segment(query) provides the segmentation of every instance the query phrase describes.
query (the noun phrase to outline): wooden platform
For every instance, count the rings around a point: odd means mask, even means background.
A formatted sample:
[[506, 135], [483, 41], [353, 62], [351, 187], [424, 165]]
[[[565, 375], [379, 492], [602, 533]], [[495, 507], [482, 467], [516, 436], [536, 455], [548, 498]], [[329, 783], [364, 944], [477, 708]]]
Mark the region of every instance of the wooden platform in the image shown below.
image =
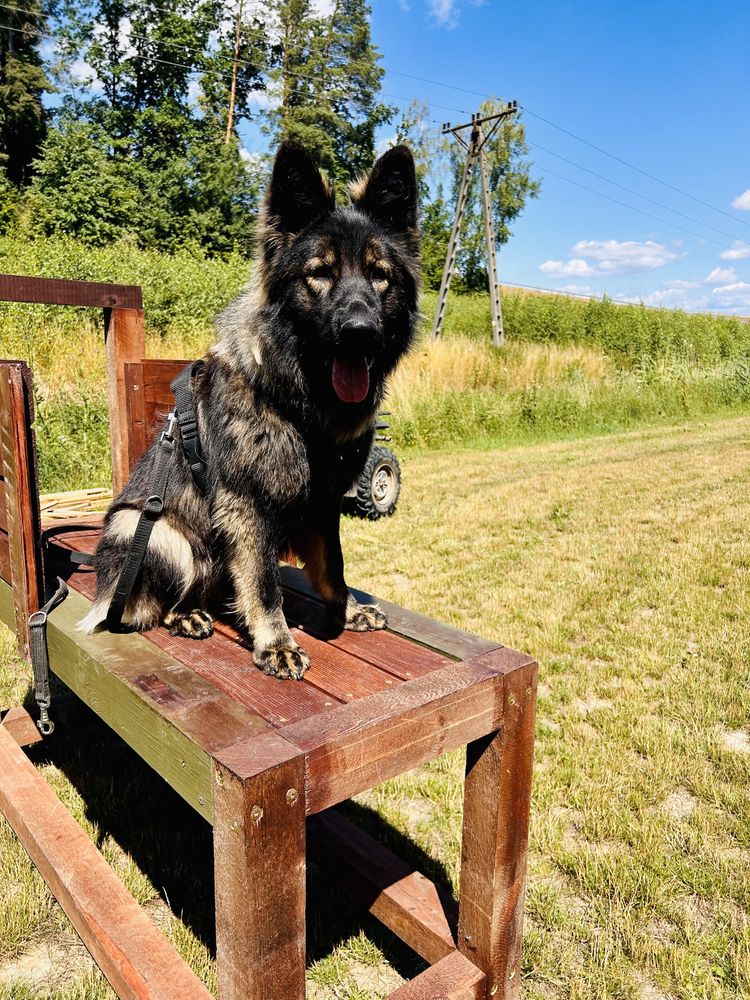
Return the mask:
[[[91, 569], [74, 569], [65, 550], [93, 551], [99, 529], [65, 534], [59, 519], [48, 525], [48, 545], [41, 547], [29, 370], [20, 362], [0, 362], [0, 618], [15, 631], [22, 655], [28, 655], [27, 615], [40, 607], [57, 574], [67, 577], [71, 595], [48, 616], [47, 633], [51, 670], [213, 826], [218, 990], [221, 1000], [303, 1000], [305, 993], [305, 878], [308, 850], [374, 914], [432, 967], [393, 994], [403, 1000], [516, 999], [520, 990], [520, 958], [535, 712], [536, 666], [533, 658], [381, 601], [391, 626], [384, 632], [358, 634], [334, 630], [301, 569], [283, 567], [284, 610], [296, 639], [310, 654], [312, 666], [300, 683], [265, 677], [252, 663], [251, 649], [230, 618], [218, 620], [214, 636], [201, 642], [173, 637], [162, 628], [143, 634], [79, 633], [77, 624], [90, 608], [95, 582]], [[142, 1000], [205, 997], [205, 990], [165, 941], [149, 930], [112, 872], [95, 860], [53, 794], [39, 793], [32, 809], [28, 800], [41, 780], [30, 762], [10, 744], [30, 742], [29, 719], [13, 708], [0, 728], [0, 806], [120, 997]], [[335, 811], [338, 802], [463, 745], [466, 758], [459, 900], [447, 899], [433, 884]], [[59, 302], [104, 308], [115, 488], [141, 452], [150, 410], [165, 399], [173, 363], [144, 360], [140, 290], [0, 276], [0, 299]]]

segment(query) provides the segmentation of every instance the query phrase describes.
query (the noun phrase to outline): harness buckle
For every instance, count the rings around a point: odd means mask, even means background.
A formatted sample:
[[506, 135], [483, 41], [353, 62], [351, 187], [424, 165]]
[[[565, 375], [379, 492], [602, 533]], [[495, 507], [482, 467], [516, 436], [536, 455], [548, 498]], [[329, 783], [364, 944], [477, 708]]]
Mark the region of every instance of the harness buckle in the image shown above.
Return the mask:
[[144, 511], [152, 515], [158, 515], [162, 513], [164, 504], [162, 496], [155, 494], [147, 498], [144, 507]]
[[41, 610], [32, 613], [28, 619], [28, 625], [32, 628], [45, 626], [48, 618], [47, 612]]
[[177, 415], [176, 410], [173, 410], [167, 418], [166, 424], [160, 436], [159, 440], [160, 444], [174, 444], [174, 427], [177, 420]]

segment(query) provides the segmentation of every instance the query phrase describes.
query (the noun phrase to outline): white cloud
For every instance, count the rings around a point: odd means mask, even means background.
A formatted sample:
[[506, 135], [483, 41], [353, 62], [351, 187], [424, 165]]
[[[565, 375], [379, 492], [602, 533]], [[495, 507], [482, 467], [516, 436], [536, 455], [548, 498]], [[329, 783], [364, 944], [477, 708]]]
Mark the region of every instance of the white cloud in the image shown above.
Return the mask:
[[739, 195], [732, 201], [731, 206], [732, 208], [740, 210], [750, 211], [750, 188], [747, 188], [743, 193]]
[[459, 13], [457, 0], [427, 0], [427, 4], [430, 17], [440, 26], [451, 28], [455, 27], [458, 22]]
[[750, 312], [750, 282], [736, 281], [713, 289], [712, 298], [719, 307], [731, 312]]
[[666, 287], [649, 293], [639, 298], [645, 305], [666, 308], [677, 308], [689, 311], [704, 309], [710, 304], [710, 298], [705, 294], [696, 295], [691, 292], [694, 287], [699, 285], [699, 283], [684, 282], [679, 280], [672, 283], [665, 283]]
[[697, 280], [679, 279], [672, 279], [674, 280], [663, 282], [664, 285], [674, 289], [692, 289], [701, 287], [705, 283]]
[[591, 286], [572, 283], [565, 285], [559, 286], [554, 290], [562, 292], [566, 292], [577, 295], [594, 295], [594, 290]]
[[263, 109], [274, 108], [280, 106], [282, 100], [278, 95], [271, 93], [267, 90], [259, 90], [250, 92], [247, 99], [248, 105], [257, 107]]
[[584, 240], [576, 243], [570, 252], [597, 261], [597, 267], [600, 273], [610, 274], [653, 269], [661, 267], [678, 259], [680, 255], [677, 251], [650, 240], [644, 242], [608, 240], [604, 241]]
[[539, 269], [544, 273], [556, 277], [587, 277], [595, 275], [599, 272], [583, 259], [572, 259], [566, 262], [549, 260], [541, 264]]
[[333, 0], [313, 0], [312, 5], [314, 15], [321, 18], [329, 16], [332, 12], [334, 8], [334, 4]]
[[705, 277], [705, 284], [710, 285], [719, 285], [737, 281], [737, 276], [733, 267], [725, 268], [716, 267]]
[[733, 242], [732, 248], [723, 251], [719, 256], [721, 260], [740, 260], [750, 258], [750, 244], [737, 240]]
[[540, 265], [540, 271], [558, 277], [590, 277], [598, 275], [613, 275], [650, 270], [661, 267], [678, 259], [681, 255], [678, 251], [650, 240], [645, 242], [609, 240], [603, 241], [583, 240], [577, 242], [571, 249], [571, 259], [566, 262], [549, 260]]

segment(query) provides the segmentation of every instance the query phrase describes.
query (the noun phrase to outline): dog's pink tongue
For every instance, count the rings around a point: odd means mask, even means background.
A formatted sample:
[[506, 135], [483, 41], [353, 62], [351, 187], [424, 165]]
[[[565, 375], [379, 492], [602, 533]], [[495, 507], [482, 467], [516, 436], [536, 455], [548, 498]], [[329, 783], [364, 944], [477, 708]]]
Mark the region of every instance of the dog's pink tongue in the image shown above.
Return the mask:
[[332, 375], [333, 388], [340, 399], [345, 402], [358, 403], [365, 399], [369, 390], [369, 373], [365, 361], [349, 361], [336, 357], [333, 362]]

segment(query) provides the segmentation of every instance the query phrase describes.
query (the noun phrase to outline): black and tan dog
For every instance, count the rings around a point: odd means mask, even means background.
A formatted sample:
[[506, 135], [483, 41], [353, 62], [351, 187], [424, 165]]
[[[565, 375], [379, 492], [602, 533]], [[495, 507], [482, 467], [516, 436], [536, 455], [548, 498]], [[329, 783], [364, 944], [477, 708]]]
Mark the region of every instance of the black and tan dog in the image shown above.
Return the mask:
[[[352, 188], [352, 206], [336, 207], [334, 195], [307, 154], [297, 146], [285, 143], [278, 152], [259, 227], [259, 252], [252, 286], [220, 317], [220, 340], [208, 353], [194, 392], [201, 445], [207, 465], [208, 485], [204, 495], [197, 490], [179, 440], [173, 458], [163, 512], [153, 530], [143, 565], [123, 616], [123, 623], [140, 631], [163, 623], [175, 634], [204, 639], [213, 631], [208, 609], [232, 586], [236, 612], [253, 639], [254, 661], [264, 673], [299, 679], [309, 665], [308, 655], [294, 642], [283, 616], [278, 556], [288, 545], [301, 556], [310, 579], [340, 626], [361, 632], [385, 627], [386, 617], [377, 607], [358, 605], [346, 587], [339, 533], [341, 498], [363, 467], [372, 442], [374, 424], [388, 375], [411, 343], [418, 315], [419, 240], [417, 230], [417, 196], [413, 159], [407, 146], [393, 147], [377, 161], [370, 176]], [[102, 625], [143, 505], [150, 494], [155, 453], [152, 445], [109, 510], [96, 552], [97, 598], [81, 627], [90, 632]]]

